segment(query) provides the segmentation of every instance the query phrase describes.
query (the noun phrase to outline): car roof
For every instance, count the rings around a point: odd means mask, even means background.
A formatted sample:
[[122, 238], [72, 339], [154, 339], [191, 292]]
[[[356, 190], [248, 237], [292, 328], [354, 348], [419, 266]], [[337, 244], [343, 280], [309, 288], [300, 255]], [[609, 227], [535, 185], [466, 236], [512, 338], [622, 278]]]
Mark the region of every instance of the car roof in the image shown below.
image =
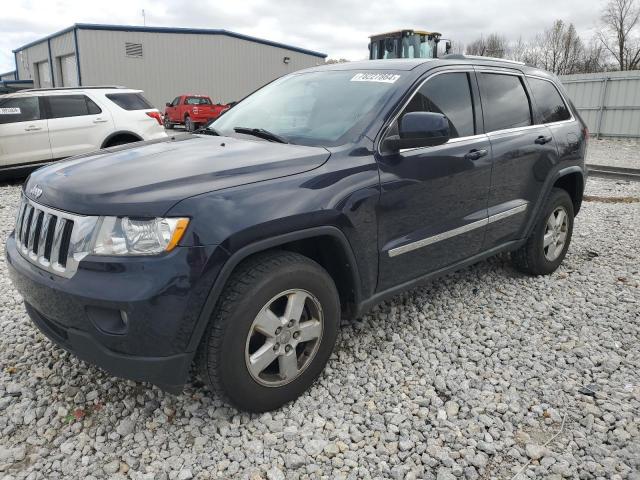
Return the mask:
[[481, 67], [493, 67], [514, 69], [530, 75], [534, 75], [549, 78], [555, 78], [552, 74], [521, 62], [505, 59], [491, 57], [450, 54], [437, 59], [425, 58], [399, 59], [364, 60], [360, 61], [328, 64], [310, 68], [303, 71], [314, 71], [337, 70], [347, 71], [352, 70], [386, 70], [409, 71], [418, 69], [422, 71], [429, 70], [438, 67], [460, 65], [469, 65]]
[[143, 93], [143, 91], [138, 89], [134, 89], [118, 86], [89, 86], [85, 87], [67, 87], [49, 88], [27, 89], [5, 95], [3, 97], [17, 97], [39, 95], [58, 95], [93, 92], [110, 93]]

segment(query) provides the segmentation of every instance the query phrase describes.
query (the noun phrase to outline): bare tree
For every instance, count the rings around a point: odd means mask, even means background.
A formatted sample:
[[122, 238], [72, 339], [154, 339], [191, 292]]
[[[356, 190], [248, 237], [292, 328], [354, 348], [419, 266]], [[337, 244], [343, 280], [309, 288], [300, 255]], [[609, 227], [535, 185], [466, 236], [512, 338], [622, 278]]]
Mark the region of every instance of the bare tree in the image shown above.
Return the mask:
[[503, 36], [496, 33], [492, 33], [485, 38], [482, 36], [467, 45], [466, 52], [469, 55], [489, 56], [502, 58], [506, 56], [508, 47], [507, 39]]
[[561, 20], [556, 20], [551, 27], [545, 30], [542, 34], [537, 36], [535, 42], [535, 53], [534, 57], [536, 66], [555, 73], [559, 75], [576, 73], [580, 72], [584, 63], [584, 56], [585, 50], [584, 45], [581, 39], [578, 35], [573, 24], [566, 24]]
[[637, 32], [640, 28], [640, 5], [637, 0], [610, 0], [602, 12], [602, 20], [603, 28], [597, 35], [604, 48], [612, 55], [621, 70], [632, 70], [640, 67], [640, 36]]

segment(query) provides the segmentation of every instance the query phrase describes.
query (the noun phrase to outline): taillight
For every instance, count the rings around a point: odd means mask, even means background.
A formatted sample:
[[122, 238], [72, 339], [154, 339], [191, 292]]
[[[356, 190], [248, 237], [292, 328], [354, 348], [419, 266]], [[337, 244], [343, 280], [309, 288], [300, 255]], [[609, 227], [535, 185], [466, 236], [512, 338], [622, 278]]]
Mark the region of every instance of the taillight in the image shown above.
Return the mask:
[[152, 118], [156, 119], [159, 125], [163, 125], [161, 114], [157, 111], [152, 111], [150, 112], [146, 112], [146, 115]]

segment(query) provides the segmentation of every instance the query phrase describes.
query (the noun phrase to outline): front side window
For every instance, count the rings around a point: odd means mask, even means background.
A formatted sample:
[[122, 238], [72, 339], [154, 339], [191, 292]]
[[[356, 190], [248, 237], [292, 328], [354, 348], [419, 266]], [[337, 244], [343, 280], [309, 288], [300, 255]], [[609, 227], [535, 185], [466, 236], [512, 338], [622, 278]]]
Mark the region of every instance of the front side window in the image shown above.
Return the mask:
[[18, 98], [8, 98], [4, 99], [0, 98], [0, 124], [5, 124], [39, 120], [40, 118], [40, 111], [38, 97], [22, 97]]
[[528, 82], [536, 104], [539, 117], [539, 123], [549, 123], [571, 119], [571, 114], [561, 96], [555, 86], [549, 81], [528, 77]]
[[213, 122], [209, 127], [223, 135], [236, 136], [235, 128], [242, 127], [266, 130], [276, 134], [291, 143], [314, 146], [335, 146], [354, 141], [379, 114], [384, 101], [395, 91], [396, 82], [400, 82], [403, 72], [374, 70], [368, 71], [327, 71], [292, 74], [274, 81], [243, 100]]
[[441, 113], [449, 119], [451, 138], [475, 135], [474, 113], [468, 73], [464, 72], [455, 72], [437, 75], [427, 80], [416, 93], [405, 108], [404, 113], [419, 111]]
[[485, 126], [485, 131], [488, 132], [532, 125], [530, 105], [529, 100], [520, 77], [516, 75], [485, 73], [479, 73], [478, 77], [481, 93]]
[[173, 106], [177, 106], [179, 104], [180, 98], [181, 97], [177, 97], [172, 101], [171, 105]]
[[189, 105], [211, 105], [211, 101], [209, 98], [203, 97], [188, 97], [185, 103]]
[[101, 113], [101, 109], [90, 99], [85, 95], [53, 95], [46, 98], [49, 106], [49, 117], [53, 119], [58, 118], [63, 118], [81, 116], [93, 115]]
[[116, 93], [112, 94], [106, 94], [106, 97], [120, 107], [128, 111], [153, 109], [153, 106], [139, 93]]

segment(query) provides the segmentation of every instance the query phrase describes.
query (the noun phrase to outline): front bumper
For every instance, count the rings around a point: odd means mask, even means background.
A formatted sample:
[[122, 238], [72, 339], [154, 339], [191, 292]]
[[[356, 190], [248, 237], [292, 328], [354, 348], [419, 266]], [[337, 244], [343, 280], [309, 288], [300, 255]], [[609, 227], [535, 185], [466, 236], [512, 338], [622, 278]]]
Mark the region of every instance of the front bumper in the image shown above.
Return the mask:
[[53, 341], [79, 358], [96, 365], [117, 376], [140, 381], [149, 381], [169, 390], [178, 390], [188, 378], [190, 366], [198, 341], [192, 338], [204, 304], [219, 270], [228, 256], [223, 250], [214, 246], [206, 247], [179, 247], [169, 254], [160, 257], [134, 258], [87, 258], [81, 262], [77, 271], [72, 278], [64, 278], [45, 271], [27, 261], [18, 251], [13, 233], [7, 240], [6, 253], [9, 274], [16, 288], [23, 296], [28, 314], [39, 329]]

